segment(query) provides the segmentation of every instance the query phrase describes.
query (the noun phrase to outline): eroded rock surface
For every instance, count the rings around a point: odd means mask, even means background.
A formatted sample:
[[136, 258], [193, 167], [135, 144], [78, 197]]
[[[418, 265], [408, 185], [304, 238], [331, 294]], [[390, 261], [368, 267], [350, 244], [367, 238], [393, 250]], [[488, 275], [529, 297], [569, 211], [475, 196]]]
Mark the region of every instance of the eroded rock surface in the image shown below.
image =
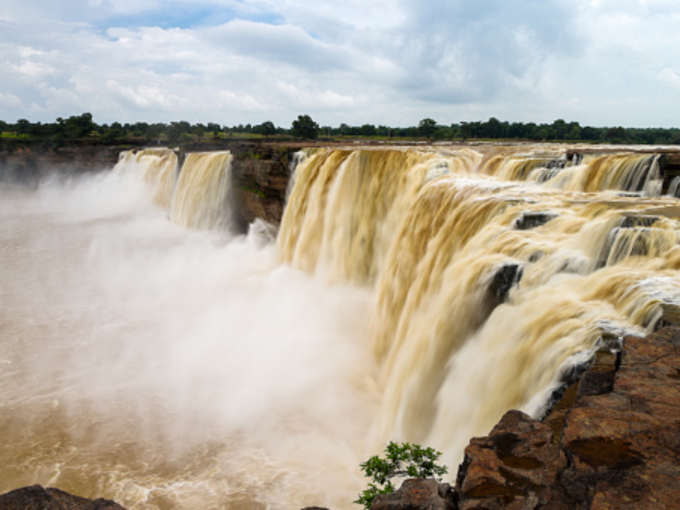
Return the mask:
[[11, 491], [0, 496], [0, 510], [125, 510], [123, 507], [112, 501], [100, 498], [92, 500], [72, 495], [55, 488], [44, 488], [38, 484], [33, 486], [25, 487]]
[[376, 496], [371, 508], [373, 510], [454, 510], [456, 507], [454, 494], [452, 488], [447, 484], [439, 484], [435, 479], [407, 479], [398, 490], [391, 494]]
[[668, 326], [646, 338], [627, 337], [620, 361], [613, 355], [601, 355], [576, 385], [570, 388], [542, 423], [518, 411], [509, 411], [487, 437], [473, 439], [466, 450], [465, 460], [460, 468], [456, 486], [460, 509], [533, 508], [569, 509], [642, 508], [676, 508], [680, 499], [680, 345], [680, 328]]
[[247, 230], [248, 225], [258, 218], [263, 220], [272, 225], [278, 226], [282, 217], [285, 204], [288, 182], [294, 157], [300, 147], [288, 146], [270, 146], [263, 144], [233, 144], [230, 148], [234, 157], [232, 162], [234, 222], [237, 229], [243, 232]]

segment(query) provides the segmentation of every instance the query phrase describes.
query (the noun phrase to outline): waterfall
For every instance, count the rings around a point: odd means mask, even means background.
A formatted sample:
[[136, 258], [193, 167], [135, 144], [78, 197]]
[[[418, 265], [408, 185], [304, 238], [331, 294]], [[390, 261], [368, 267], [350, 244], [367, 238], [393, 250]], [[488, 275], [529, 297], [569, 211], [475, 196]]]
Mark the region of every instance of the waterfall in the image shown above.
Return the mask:
[[668, 192], [667, 194], [672, 197], [678, 197], [678, 191], [680, 187], [680, 176], [675, 176], [671, 181], [669, 185]]
[[599, 192], [613, 190], [631, 193], [637, 193], [642, 196], [653, 197], [660, 195], [662, 182], [659, 172], [658, 156], [652, 155], [617, 154], [586, 157], [581, 164], [565, 168], [561, 171], [556, 172], [550, 169], [541, 169], [534, 173], [536, 178], [543, 181], [548, 186], [571, 191]]
[[278, 241], [281, 259], [309, 272], [321, 271], [332, 281], [349, 281], [360, 284], [371, 283], [378, 277], [392, 236], [401, 223], [405, 212], [422, 186], [428, 181], [445, 174], [467, 172], [481, 159], [481, 155], [468, 151], [452, 154], [403, 150], [378, 151], [374, 150], [331, 150], [325, 149], [308, 156], [295, 172], [295, 184], [287, 205]]
[[230, 173], [231, 169], [232, 156], [229, 151], [208, 153], [192, 153], [188, 154], [182, 167], [173, 198], [170, 213], [171, 220], [180, 225], [190, 228], [207, 230], [226, 226], [228, 219], [228, 196], [231, 179]]
[[229, 220], [229, 212], [228, 195], [230, 190], [232, 154], [228, 151], [218, 152], [192, 153], [187, 154], [177, 179], [177, 157], [173, 150], [167, 149], [147, 149], [136, 151], [132, 150], [122, 152], [114, 169], [114, 173], [140, 179], [147, 183], [151, 190], [152, 198], [155, 204], [169, 211], [172, 222], [191, 229], [208, 230], [226, 227]]
[[[661, 186], [657, 155], [603, 155], [570, 162], [558, 154], [498, 154], [484, 157], [471, 151], [337, 150], [319, 150], [300, 162], [278, 240], [281, 260], [333, 282], [346, 281], [373, 287], [373, 297], [369, 342], [379, 366], [378, 382], [384, 397], [371, 436], [376, 446], [395, 439], [429, 444], [444, 451], [448, 465], [456, 466], [470, 437], [487, 433], [507, 409], [520, 408], [538, 417], [569, 366], [583, 362], [607, 338], [649, 333], [661, 316], [663, 306], [678, 302], [678, 221], [648, 212], [674, 206], [675, 200], [659, 197]], [[655, 288], [649, 283], [659, 278], [674, 285]]]
[[659, 170], [658, 154], [623, 154], [587, 155], [586, 157], [569, 160], [557, 150], [553, 153], [539, 154], [529, 154], [515, 153], [494, 155], [483, 163], [480, 172], [508, 181], [534, 181], [549, 187], [570, 191], [599, 192], [610, 190], [632, 193], [638, 193], [644, 196], [660, 196], [662, 181]]
[[414, 441], [441, 450], [452, 481], [471, 436], [486, 435], [506, 411], [514, 407], [540, 418], [568, 374], [589, 361], [595, 349], [620, 350], [625, 335], [645, 335], [680, 308], [680, 224], [677, 197], [663, 196], [658, 156], [647, 154], [574, 154], [556, 146], [476, 146], [472, 148], [410, 147], [307, 148], [296, 158], [278, 238], [255, 224], [244, 237], [229, 232], [231, 153], [187, 153], [178, 176], [176, 154], [167, 148], [123, 152], [114, 172], [48, 180], [35, 189], [0, 188], [0, 329], [0, 385], [3, 389], [0, 417], [0, 492], [37, 483], [85, 496], [112, 498], [129, 508], [299, 508], [313, 505], [347, 510], [366, 483], [358, 466], [390, 441]]
[[142, 178], [150, 187], [152, 191], [152, 198], [155, 204], [166, 209], [170, 208], [174, 191], [178, 162], [175, 152], [169, 149], [156, 149], [132, 150], [121, 152], [118, 162], [114, 168], [114, 172], [124, 175], [130, 175]]

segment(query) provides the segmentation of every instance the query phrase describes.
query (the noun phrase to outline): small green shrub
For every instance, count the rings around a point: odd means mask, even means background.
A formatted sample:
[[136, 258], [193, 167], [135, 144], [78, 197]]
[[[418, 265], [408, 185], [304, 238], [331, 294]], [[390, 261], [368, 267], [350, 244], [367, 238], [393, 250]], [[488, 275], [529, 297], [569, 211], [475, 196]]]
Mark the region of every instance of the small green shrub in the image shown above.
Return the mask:
[[368, 510], [377, 495], [393, 493], [395, 489], [391, 480], [396, 477], [421, 478], [434, 478], [441, 482], [441, 476], [447, 473], [449, 468], [435, 464], [441, 455], [441, 453], [429, 447], [424, 448], [418, 445], [407, 443], [398, 443], [390, 442], [385, 449], [385, 459], [375, 455], [360, 465], [365, 476], [373, 480], [354, 503], [362, 505]]

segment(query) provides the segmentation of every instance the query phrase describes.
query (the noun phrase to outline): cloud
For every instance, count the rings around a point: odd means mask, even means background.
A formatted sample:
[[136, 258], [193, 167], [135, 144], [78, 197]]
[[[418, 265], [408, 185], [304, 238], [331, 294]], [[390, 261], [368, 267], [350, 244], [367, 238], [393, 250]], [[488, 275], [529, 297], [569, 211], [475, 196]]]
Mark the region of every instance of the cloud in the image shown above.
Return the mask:
[[145, 84], [134, 87], [126, 86], [121, 84], [115, 80], [111, 79], [106, 82], [106, 88], [115, 95], [130, 103], [134, 107], [144, 110], [153, 109], [161, 109], [171, 111], [175, 108], [182, 107], [186, 101], [183, 97], [167, 93], [160, 84]]
[[668, 68], [664, 68], [659, 74], [660, 80], [671, 85], [672, 86], [680, 90], [680, 73], [674, 69]]
[[531, 77], [549, 54], [567, 54], [580, 51], [580, 46], [571, 22], [574, 10], [559, 2], [538, 2], [512, 3], [495, 0], [473, 3], [457, 0], [445, 4], [429, 1], [408, 3], [409, 15], [405, 30], [394, 30], [385, 50], [406, 69], [412, 71], [400, 86], [424, 100], [460, 102], [480, 102], [493, 100], [503, 90], [514, 85], [516, 79]]
[[331, 110], [347, 108], [357, 107], [358, 99], [352, 96], [343, 95], [328, 89], [324, 90], [320, 90], [316, 88], [302, 88], [294, 84], [285, 82], [279, 82], [276, 87], [288, 101], [299, 109], [304, 109], [307, 105], [314, 104], [317, 109], [322, 110]]
[[312, 37], [301, 28], [290, 25], [280, 25], [276, 26], [241, 20], [234, 20], [224, 25], [207, 29], [202, 38], [222, 48], [228, 53], [247, 56], [255, 60], [279, 64], [283, 63], [314, 72], [325, 71], [332, 69], [345, 69], [349, 67], [347, 60], [349, 56], [341, 48], [328, 44]]
[[218, 94], [219, 102], [219, 106], [240, 112], [267, 112], [267, 108], [251, 95], [245, 94], [237, 94], [228, 90], [220, 90]]
[[14, 109], [19, 110], [25, 108], [20, 98], [13, 94], [11, 94], [0, 92], [0, 104], [3, 109]]
[[312, 5], [292, 0], [71, 0], [4, 2], [0, 20], [0, 76], [3, 83], [0, 117], [10, 121], [34, 112], [46, 120], [91, 110], [97, 122], [128, 121], [211, 120], [222, 123], [257, 123], [268, 119], [285, 126], [301, 113], [310, 113], [321, 124], [416, 124], [420, 118], [431, 117], [443, 123], [489, 118], [545, 122], [560, 118], [598, 125], [675, 125], [680, 114], [676, 99], [679, 55], [680, 6], [673, 0], [553, 0], [520, 2], [449, 0], [348, 0], [344, 2], [318, 0]]

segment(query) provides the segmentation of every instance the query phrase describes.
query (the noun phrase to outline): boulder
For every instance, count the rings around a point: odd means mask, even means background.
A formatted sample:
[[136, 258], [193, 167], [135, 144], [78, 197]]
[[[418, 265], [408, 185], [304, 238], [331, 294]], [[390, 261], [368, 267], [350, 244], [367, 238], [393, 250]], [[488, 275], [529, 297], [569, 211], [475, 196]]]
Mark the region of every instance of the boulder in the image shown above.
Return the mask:
[[433, 479], [407, 479], [398, 490], [391, 494], [380, 495], [376, 496], [371, 506], [371, 510], [455, 510], [456, 506], [454, 492], [449, 484], [441, 484]]
[[491, 300], [494, 301], [494, 306], [507, 301], [511, 290], [514, 286], [518, 285], [522, 278], [524, 269], [521, 264], [511, 262], [507, 262], [500, 266], [495, 272], [489, 286], [489, 292]]
[[540, 227], [558, 216], [557, 214], [549, 212], [525, 212], [514, 222], [514, 227], [518, 230], [528, 230]]
[[541, 495], [544, 489], [553, 484], [560, 469], [566, 466], [566, 459], [560, 457], [559, 447], [552, 442], [553, 434], [550, 427], [519, 411], [513, 410], [506, 414], [487, 437], [473, 439], [466, 449], [464, 461], [459, 471], [457, 485], [457, 491], [462, 497], [460, 508], [533, 508], [541, 502]]
[[517, 411], [509, 411], [487, 437], [472, 439], [465, 453], [465, 459], [459, 470], [456, 486], [460, 509], [483, 508], [549, 508], [553, 509], [608, 508], [674, 508], [680, 500], [680, 395], [680, 327], [667, 326], [646, 338], [626, 337], [621, 357], [611, 353], [600, 353], [578, 383], [571, 386], [542, 422]]
[[55, 488], [44, 488], [38, 484], [33, 486], [25, 487], [11, 491], [0, 496], [0, 510], [125, 510], [123, 507], [112, 501], [100, 498], [92, 500], [72, 495]]

